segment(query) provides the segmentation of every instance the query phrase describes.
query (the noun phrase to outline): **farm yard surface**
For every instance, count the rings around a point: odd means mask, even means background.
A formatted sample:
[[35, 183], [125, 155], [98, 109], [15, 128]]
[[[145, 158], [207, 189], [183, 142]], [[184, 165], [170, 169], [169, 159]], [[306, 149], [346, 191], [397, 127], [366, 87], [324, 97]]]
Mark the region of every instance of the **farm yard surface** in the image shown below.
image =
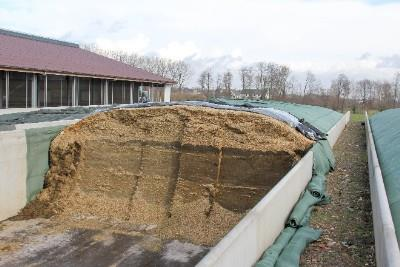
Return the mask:
[[331, 173], [327, 178], [327, 191], [332, 200], [330, 204], [316, 208], [311, 217], [311, 225], [323, 230], [322, 234], [319, 240], [311, 244], [305, 251], [302, 257], [301, 266], [375, 266], [374, 238], [368, 172], [368, 166], [366, 150], [365, 129], [361, 123], [364, 118], [360, 115], [352, 116], [352, 120], [342, 134], [333, 150], [337, 161], [336, 170]]
[[61, 266], [124, 265], [192, 266], [202, 258], [295, 164], [314, 143], [286, 124], [263, 115], [246, 112], [187, 106], [167, 106], [144, 108], [115, 110], [95, 114], [63, 130], [53, 141], [50, 148], [50, 168], [46, 175], [44, 190], [15, 217], [0, 224], [0, 266], [24, 265]]

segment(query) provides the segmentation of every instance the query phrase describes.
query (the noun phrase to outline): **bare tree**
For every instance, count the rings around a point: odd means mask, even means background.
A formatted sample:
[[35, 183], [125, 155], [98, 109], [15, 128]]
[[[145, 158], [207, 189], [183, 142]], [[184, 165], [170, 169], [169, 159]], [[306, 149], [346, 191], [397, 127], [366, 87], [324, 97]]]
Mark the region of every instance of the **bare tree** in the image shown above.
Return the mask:
[[390, 107], [391, 106], [393, 102], [392, 101], [393, 98], [392, 87], [391, 83], [384, 81], [382, 84], [382, 92], [381, 90], [382, 97], [382, 101], [380, 109], [382, 110], [386, 107]]
[[303, 97], [305, 97], [307, 95], [311, 95], [311, 94], [315, 92], [313, 91], [317, 88], [316, 87], [317, 80], [315, 76], [311, 71], [307, 71], [306, 76], [303, 92]]
[[207, 85], [206, 86], [207, 82], [207, 73], [208, 72], [204, 71], [200, 74], [198, 81], [198, 83], [201, 89], [202, 90], [204, 91], [206, 89]]
[[239, 72], [240, 72], [240, 76], [241, 86], [242, 90], [248, 89], [252, 89], [253, 84], [254, 80], [254, 75], [253, 68], [251, 67], [242, 67]]
[[246, 88], [246, 77], [248, 70], [248, 68], [246, 67], [242, 67], [239, 72], [240, 72], [240, 76], [241, 86], [242, 90], [245, 90]]
[[188, 64], [183, 61], [176, 61], [168, 59], [158, 57], [154, 57], [142, 56], [132, 53], [130, 54], [122, 51], [114, 50], [104, 50], [99, 48], [94, 44], [86, 44], [81, 46], [82, 48], [101, 55], [117, 60], [129, 65], [140, 68], [167, 78], [174, 79], [177, 83], [176, 85], [180, 91], [192, 74], [192, 73]]
[[288, 78], [291, 70], [287, 66], [274, 63], [267, 63], [266, 69], [263, 80], [262, 87], [262, 99], [279, 98], [285, 98], [286, 94]]
[[[271, 98], [271, 94], [273, 94], [275, 79], [276, 81], [277, 68], [278, 68], [277, 64], [273, 63], [267, 63], [265, 69], [264, 76], [260, 77], [261, 81], [260, 90], [261, 88], [262, 92], [261, 98], [263, 99], [267, 99]], [[262, 67], [260, 64], [260, 68]]]
[[342, 108], [341, 109], [343, 112], [344, 110], [345, 101], [350, 93], [350, 81], [346, 75], [344, 74], [339, 74], [337, 78], [336, 79], [332, 81], [331, 87], [331, 91], [332, 91], [336, 98], [336, 109]]
[[393, 83], [394, 96], [393, 100], [394, 104], [394, 107], [397, 107], [398, 105], [400, 85], [400, 72], [398, 72], [395, 74], [394, 85]]
[[229, 71], [228, 71], [223, 74], [223, 79], [222, 79], [224, 91], [223, 95], [227, 96], [231, 96], [231, 92], [232, 86], [233, 76], [231, 72]]
[[373, 85], [372, 81], [371, 81], [367, 79], [363, 79], [365, 80], [358, 81], [356, 84], [356, 91], [357, 91], [359, 96], [362, 103], [362, 104], [364, 111], [367, 107], [368, 102], [371, 96], [371, 93]]
[[177, 88], [181, 91], [184, 85], [191, 76], [192, 74], [192, 72], [189, 65], [186, 63], [182, 61], [178, 61], [171, 65], [172, 70], [170, 71], [176, 73], [173, 77], [170, 77], [177, 82]]
[[207, 69], [208, 70], [204, 70], [200, 75], [198, 82], [202, 90], [206, 90], [206, 96], [209, 97], [211, 96], [212, 84], [214, 80], [212, 75], [211, 70]]
[[290, 71], [289, 67], [284, 65], [280, 65], [278, 69], [276, 82], [278, 97], [281, 98], [285, 98], [287, 93], [288, 79], [290, 72]]
[[264, 92], [262, 95], [262, 98], [265, 99], [267, 92], [265, 92], [265, 77], [267, 70], [267, 63], [263, 62], [259, 62], [255, 64], [256, 73], [255, 80], [255, 85], [256, 89], [262, 90]]
[[222, 91], [223, 81], [223, 77], [219, 72], [216, 77], [215, 86], [215, 90], [216, 88], [215, 93], [217, 97], [222, 96]]

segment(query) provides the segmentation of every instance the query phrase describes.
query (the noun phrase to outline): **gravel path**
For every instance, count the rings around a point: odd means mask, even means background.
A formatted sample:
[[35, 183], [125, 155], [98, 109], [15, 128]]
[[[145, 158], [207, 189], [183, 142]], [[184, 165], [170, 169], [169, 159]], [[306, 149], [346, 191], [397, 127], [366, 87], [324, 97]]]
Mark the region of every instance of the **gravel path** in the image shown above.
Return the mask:
[[301, 266], [375, 266], [374, 243], [368, 174], [365, 133], [365, 129], [360, 122], [351, 122], [342, 134], [334, 148], [334, 152], [337, 162], [336, 170], [328, 175], [327, 180], [327, 191], [333, 200], [330, 204], [316, 208], [313, 213], [311, 221], [311, 226], [324, 230], [320, 239], [309, 246], [304, 253], [301, 260]]

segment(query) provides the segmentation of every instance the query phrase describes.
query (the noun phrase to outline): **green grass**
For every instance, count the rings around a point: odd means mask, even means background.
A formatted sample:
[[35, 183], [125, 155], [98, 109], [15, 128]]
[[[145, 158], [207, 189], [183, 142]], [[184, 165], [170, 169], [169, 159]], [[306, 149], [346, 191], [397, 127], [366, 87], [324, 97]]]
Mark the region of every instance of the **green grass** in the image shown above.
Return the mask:
[[351, 121], [356, 122], [360, 122], [365, 120], [365, 118], [364, 114], [357, 113], [355, 114], [352, 113], [351, 116]]
[[[352, 113], [351, 116], [351, 121], [356, 122], [361, 122], [365, 120], [365, 114], [363, 113]], [[369, 109], [368, 114], [369, 117], [378, 112], [377, 110], [370, 110]]]

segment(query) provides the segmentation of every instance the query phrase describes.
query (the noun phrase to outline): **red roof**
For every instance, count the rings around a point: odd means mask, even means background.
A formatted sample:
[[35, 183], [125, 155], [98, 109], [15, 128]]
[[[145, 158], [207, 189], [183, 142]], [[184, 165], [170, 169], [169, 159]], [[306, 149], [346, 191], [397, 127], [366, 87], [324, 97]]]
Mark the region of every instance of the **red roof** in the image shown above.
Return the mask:
[[0, 30], [0, 68], [31, 71], [47, 72], [54, 73], [100, 77], [104, 78], [121, 79], [161, 83], [174, 83], [174, 81], [146, 71], [94, 53], [81, 49], [78, 45], [50, 39]]

